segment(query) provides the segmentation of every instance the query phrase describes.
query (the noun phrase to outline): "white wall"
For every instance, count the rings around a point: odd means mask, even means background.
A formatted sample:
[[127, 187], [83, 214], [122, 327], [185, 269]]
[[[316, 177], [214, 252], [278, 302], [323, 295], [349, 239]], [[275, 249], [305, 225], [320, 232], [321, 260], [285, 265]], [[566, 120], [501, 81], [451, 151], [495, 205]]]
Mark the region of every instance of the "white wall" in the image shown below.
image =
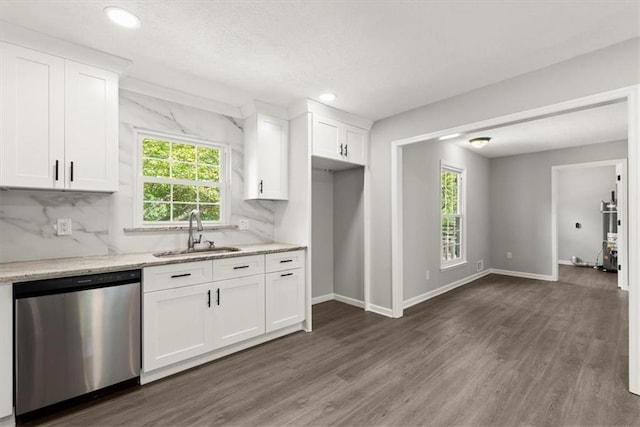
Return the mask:
[[[490, 267], [489, 228], [489, 160], [477, 154], [452, 143], [431, 141], [404, 146], [403, 151], [403, 256], [404, 301], [421, 295], [476, 273], [476, 261], [483, 260], [485, 268]], [[467, 263], [444, 271], [440, 271], [440, 161], [466, 170]], [[426, 270], [430, 270], [430, 279], [426, 281]]]
[[371, 188], [371, 304], [391, 308], [391, 234], [390, 153], [392, 141], [411, 137], [531, 109], [640, 83], [640, 39], [634, 39], [607, 48], [561, 62], [539, 70], [388, 118], [375, 123], [371, 132], [370, 160]]
[[[626, 158], [627, 148], [626, 140], [573, 148], [492, 159], [490, 164], [491, 206], [491, 254], [493, 268], [548, 276], [552, 275], [551, 236], [551, 167], [557, 165]], [[512, 252], [512, 259], [506, 259], [506, 252]]]
[[[120, 90], [119, 164], [120, 190], [112, 194], [72, 192], [12, 190], [0, 192], [0, 262], [133, 252], [143, 252], [186, 247], [186, 232], [124, 233], [123, 228], [133, 227], [133, 190], [135, 183], [134, 153], [135, 149], [134, 127], [195, 136], [229, 144], [231, 148], [231, 222], [236, 223], [239, 218], [249, 218], [251, 231], [228, 230], [203, 232], [205, 238], [218, 244], [241, 243], [254, 243], [274, 240], [274, 201], [243, 201], [243, 141], [242, 122], [230, 117], [127, 91]], [[72, 218], [73, 234], [69, 236], [56, 236], [54, 226], [56, 218]]]
[[312, 174], [312, 263], [313, 268], [312, 275], [312, 297], [318, 297], [334, 293], [334, 186], [334, 178], [333, 173], [313, 169]]
[[[557, 186], [558, 190], [557, 220], [558, 232], [558, 259], [562, 261], [570, 261], [572, 256], [576, 256], [587, 262], [596, 262], [596, 256], [602, 247], [603, 230], [602, 217], [600, 210], [600, 200], [610, 200], [612, 191], [616, 190], [616, 182], [615, 165], [583, 168], [565, 169], [558, 172]], [[576, 229], [576, 223], [580, 223], [581, 227]]]

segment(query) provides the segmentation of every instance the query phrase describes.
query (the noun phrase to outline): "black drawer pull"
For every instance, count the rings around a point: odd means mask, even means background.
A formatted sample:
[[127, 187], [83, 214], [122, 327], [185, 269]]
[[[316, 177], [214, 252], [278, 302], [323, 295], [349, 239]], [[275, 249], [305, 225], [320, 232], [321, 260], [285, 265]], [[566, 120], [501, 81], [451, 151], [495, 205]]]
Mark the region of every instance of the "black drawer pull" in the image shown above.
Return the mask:
[[281, 274], [281, 277], [291, 276], [295, 273], [284, 273], [286, 274]]
[[280, 260], [280, 263], [288, 263], [293, 261], [292, 259], [289, 259], [285, 260]]
[[55, 165], [55, 181], [58, 181], [59, 179], [59, 160], [56, 160]]
[[211, 292], [212, 291], [208, 290], [207, 295], [208, 295], [207, 302], [208, 307], [211, 307]]
[[171, 278], [175, 278], [186, 277], [191, 276], [191, 273], [185, 273], [183, 274], [171, 275]]
[[220, 288], [218, 288], [216, 292], [217, 292], [217, 298], [216, 296], [217, 305], [220, 305]]
[[345, 148], [344, 155], [347, 156], [348, 156], [348, 144], [345, 144]]
[[251, 266], [247, 265], [242, 265], [244, 266], [237, 266], [233, 267], [234, 270], [241, 269], [249, 268]]
[[70, 181], [73, 182], [74, 180], [74, 163], [72, 160], [70, 163]]

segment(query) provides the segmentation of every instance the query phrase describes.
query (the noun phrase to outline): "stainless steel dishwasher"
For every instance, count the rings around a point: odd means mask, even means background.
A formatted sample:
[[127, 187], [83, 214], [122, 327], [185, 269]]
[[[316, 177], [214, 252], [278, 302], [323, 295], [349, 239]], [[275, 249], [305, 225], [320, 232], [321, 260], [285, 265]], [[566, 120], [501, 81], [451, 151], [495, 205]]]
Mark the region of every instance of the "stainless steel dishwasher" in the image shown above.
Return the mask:
[[139, 379], [141, 362], [140, 345], [140, 270], [127, 271], [20, 283], [14, 284], [15, 320], [14, 348], [15, 352], [15, 398], [16, 416], [20, 416], [65, 401], [134, 379]]

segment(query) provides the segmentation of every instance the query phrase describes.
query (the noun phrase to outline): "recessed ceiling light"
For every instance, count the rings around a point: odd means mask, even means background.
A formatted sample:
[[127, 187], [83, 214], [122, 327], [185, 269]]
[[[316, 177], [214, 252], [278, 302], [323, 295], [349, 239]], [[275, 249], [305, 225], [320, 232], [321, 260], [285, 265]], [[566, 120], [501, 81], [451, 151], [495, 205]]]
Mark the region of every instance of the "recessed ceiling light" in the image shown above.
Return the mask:
[[455, 134], [446, 135], [439, 138], [439, 140], [446, 140], [450, 139], [455, 138], [461, 135], [461, 133], [453, 133]]
[[326, 92], [328, 93], [324, 93], [319, 96], [319, 99], [326, 102], [330, 102], [335, 100], [336, 99], [336, 95], [332, 93]]
[[130, 12], [119, 7], [109, 6], [104, 9], [104, 13], [115, 23], [123, 27], [130, 28], [136, 28], [140, 27], [141, 23], [140, 19], [134, 15]]
[[478, 137], [470, 140], [469, 139], [469, 143], [474, 147], [477, 148], [481, 148], [485, 146], [491, 139], [490, 137]]

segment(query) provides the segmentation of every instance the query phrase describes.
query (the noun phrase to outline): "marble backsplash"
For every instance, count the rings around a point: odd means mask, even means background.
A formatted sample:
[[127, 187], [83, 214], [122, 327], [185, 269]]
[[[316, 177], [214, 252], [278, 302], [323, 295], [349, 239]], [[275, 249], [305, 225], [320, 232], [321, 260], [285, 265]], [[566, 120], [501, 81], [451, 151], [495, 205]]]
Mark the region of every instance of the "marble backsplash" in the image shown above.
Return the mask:
[[[119, 191], [112, 194], [48, 191], [9, 190], [0, 192], [0, 262], [120, 253], [146, 252], [186, 247], [186, 231], [156, 232], [125, 232], [124, 229], [134, 227], [135, 147], [135, 128], [188, 135], [229, 144], [231, 170], [230, 197], [228, 201], [231, 210], [230, 223], [237, 224], [240, 219], [249, 219], [250, 230], [245, 231], [225, 229], [203, 231], [204, 239], [215, 241], [219, 245], [257, 243], [273, 241], [274, 230], [274, 201], [244, 201], [243, 196], [243, 140], [242, 121], [226, 116], [127, 91], [120, 91], [119, 166]], [[73, 234], [68, 236], [56, 236], [56, 218], [72, 218]]]

